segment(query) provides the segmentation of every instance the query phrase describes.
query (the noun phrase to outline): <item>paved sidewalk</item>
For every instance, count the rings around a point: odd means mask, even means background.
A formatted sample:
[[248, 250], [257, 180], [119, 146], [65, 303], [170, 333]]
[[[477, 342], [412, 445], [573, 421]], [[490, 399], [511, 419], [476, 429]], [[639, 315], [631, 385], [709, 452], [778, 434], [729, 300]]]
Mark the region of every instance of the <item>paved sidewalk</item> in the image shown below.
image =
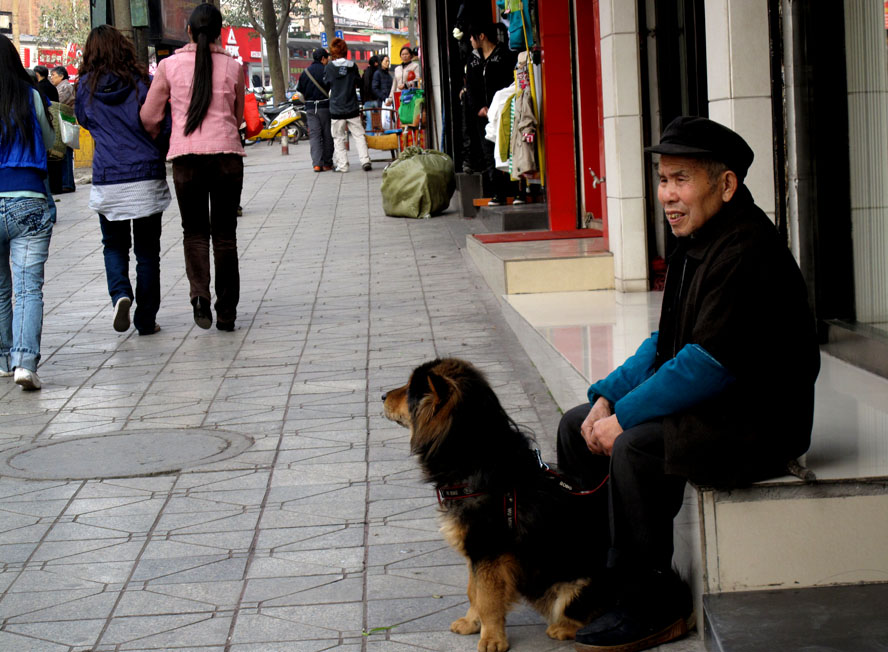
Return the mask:
[[[464, 235], [475, 223], [450, 215], [424, 221], [384, 217], [379, 190], [383, 162], [366, 174], [354, 160], [349, 174], [311, 173], [307, 143], [299, 143], [283, 158], [278, 147], [257, 145], [248, 150], [239, 237], [241, 296], [236, 332], [202, 331], [192, 323], [176, 202], [163, 216], [161, 333], [147, 337], [113, 332], [111, 303], [106, 291], [98, 219], [88, 208], [89, 185], [61, 197], [47, 270], [41, 392], [23, 392], [7, 378], [0, 386], [0, 650], [55, 650], [356, 651], [475, 650], [478, 638], [451, 635], [448, 624], [466, 610], [464, 563], [437, 534], [435, 498], [409, 455], [406, 431], [381, 417], [380, 393], [405, 381], [414, 366], [436, 356], [459, 355], [485, 370], [510, 415], [536, 432], [549, 460], [558, 412], [537, 373], [501, 317], [498, 302], [464, 256]], [[509, 632], [515, 652], [571, 650], [572, 644], [549, 641], [540, 618], [525, 607], [509, 615]], [[689, 642], [668, 649], [698, 649]]]

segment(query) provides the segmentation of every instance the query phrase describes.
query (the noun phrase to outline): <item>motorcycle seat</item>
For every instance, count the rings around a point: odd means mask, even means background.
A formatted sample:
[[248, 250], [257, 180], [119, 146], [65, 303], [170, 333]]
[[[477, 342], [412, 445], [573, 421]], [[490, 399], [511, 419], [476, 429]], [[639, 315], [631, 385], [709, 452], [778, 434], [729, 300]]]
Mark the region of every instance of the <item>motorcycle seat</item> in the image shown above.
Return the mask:
[[267, 106], [263, 107], [264, 112], [269, 119], [272, 120], [278, 115], [282, 112], [292, 107], [290, 104], [282, 104], [277, 106]]

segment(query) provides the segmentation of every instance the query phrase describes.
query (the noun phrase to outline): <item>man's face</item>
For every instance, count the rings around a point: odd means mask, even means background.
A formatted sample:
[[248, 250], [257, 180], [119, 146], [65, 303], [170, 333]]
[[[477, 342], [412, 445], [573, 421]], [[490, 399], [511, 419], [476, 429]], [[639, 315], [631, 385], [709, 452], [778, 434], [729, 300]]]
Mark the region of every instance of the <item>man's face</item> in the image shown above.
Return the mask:
[[61, 75], [54, 71], [49, 72], [49, 78], [52, 84], [56, 86], [64, 79]]
[[710, 179], [708, 172], [696, 159], [692, 158], [667, 155], [661, 155], [658, 169], [659, 175], [658, 198], [664, 209], [673, 234], [678, 237], [685, 237], [697, 230], [719, 211], [724, 203], [720, 182], [727, 173], [723, 172], [716, 180]]

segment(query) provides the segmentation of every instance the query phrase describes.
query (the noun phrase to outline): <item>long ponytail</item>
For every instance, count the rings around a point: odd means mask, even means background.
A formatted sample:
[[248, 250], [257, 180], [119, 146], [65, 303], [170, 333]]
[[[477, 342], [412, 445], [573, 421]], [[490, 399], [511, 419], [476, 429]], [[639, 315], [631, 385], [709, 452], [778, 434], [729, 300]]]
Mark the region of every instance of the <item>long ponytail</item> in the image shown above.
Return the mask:
[[206, 115], [210, 105], [213, 93], [212, 83], [213, 77], [212, 53], [210, 45], [220, 37], [222, 23], [222, 14], [213, 4], [206, 3], [197, 6], [193, 11], [188, 22], [191, 32], [191, 38], [197, 44], [191, 97], [184, 132], [186, 136], [199, 129]]

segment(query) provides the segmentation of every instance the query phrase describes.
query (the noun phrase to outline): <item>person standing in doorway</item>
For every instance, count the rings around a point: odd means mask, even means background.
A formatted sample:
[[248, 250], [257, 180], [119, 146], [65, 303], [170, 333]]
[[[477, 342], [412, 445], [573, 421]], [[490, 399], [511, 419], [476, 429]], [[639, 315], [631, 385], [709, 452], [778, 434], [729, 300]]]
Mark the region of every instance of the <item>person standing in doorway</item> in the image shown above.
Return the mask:
[[54, 221], [52, 198], [47, 189], [46, 178], [47, 149], [54, 144], [54, 133], [47, 117], [45, 102], [22, 65], [20, 55], [10, 40], [0, 33], [0, 377], [14, 376], [14, 382], [25, 390], [38, 390], [42, 386], [36, 371], [39, 362], [43, 319], [43, 295], [44, 273]]
[[332, 169], [334, 148], [331, 127], [329, 85], [325, 82], [324, 71], [329, 59], [329, 53], [324, 48], [318, 48], [313, 51], [313, 63], [301, 74], [296, 87], [304, 99], [312, 163], [314, 172], [328, 171]]
[[514, 79], [515, 56], [502, 44], [498, 42], [498, 31], [495, 24], [491, 23], [471, 29], [471, 46], [480, 52], [481, 58], [480, 64], [480, 79], [469, 79], [470, 89], [477, 88], [471, 97], [477, 111], [478, 123], [483, 160], [483, 171], [484, 179], [493, 196], [488, 205], [501, 205], [506, 203], [506, 196], [509, 180], [507, 174], [495, 168], [494, 143], [484, 136], [488, 122], [488, 110], [496, 92], [511, 85]]
[[[133, 44], [111, 25], [100, 25], [91, 31], [85, 43], [79, 77], [80, 90], [75, 105], [78, 122], [90, 132], [95, 144], [89, 207], [99, 214], [107, 283], [113, 307], [113, 329], [125, 333], [130, 327], [130, 308], [135, 298], [136, 306], [133, 321], [139, 335], [151, 335], [161, 330], [155, 320], [160, 304], [160, 245], [162, 213], [171, 202], [163, 153], [167, 147], [160, 143], [168, 138], [168, 129], [156, 139], [152, 139], [142, 126], [139, 114], [151, 84], [147, 68], [138, 62]], [[129, 275], [129, 253], [132, 248], [136, 258], [136, 290], [134, 294]]]
[[356, 92], [360, 79], [357, 67], [354, 62], [347, 59], [347, 44], [342, 38], [334, 38], [330, 46], [330, 52], [332, 59], [325, 67], [325, 78], [330, 87], [330, 108], [334, 146], [333, 160], [336, 172], [348, 172], [349, 168], [347, 145], [350, 133], [356, 147], [363, 170], [368, 172], [372, 169]]
[[221, 331], [234, 331], [239, 299], [239, 273], [237, 247], [237, 214], [243, 182], [243, 151], [238, 130], [243, 119], [244, 103], [244, 86], [241, 66], [218, 43], [222, 26], [222, 15], [214, 5], [206, 3], [196, 6], [189, 19], [187, 30], [192, 42], [160, 62], [140, 114], [144, 127], [153, 138], [162, 131], [167, 103], [171, 106], [172, 130], [168, 159], [173, 161], [173, 178], [182, 221], [184, 253], [194, 320], [200, 328], [209, 329], [212, 324], [210, 281], [210, 242], [213, 249], [216, 297], [216, 328]]

